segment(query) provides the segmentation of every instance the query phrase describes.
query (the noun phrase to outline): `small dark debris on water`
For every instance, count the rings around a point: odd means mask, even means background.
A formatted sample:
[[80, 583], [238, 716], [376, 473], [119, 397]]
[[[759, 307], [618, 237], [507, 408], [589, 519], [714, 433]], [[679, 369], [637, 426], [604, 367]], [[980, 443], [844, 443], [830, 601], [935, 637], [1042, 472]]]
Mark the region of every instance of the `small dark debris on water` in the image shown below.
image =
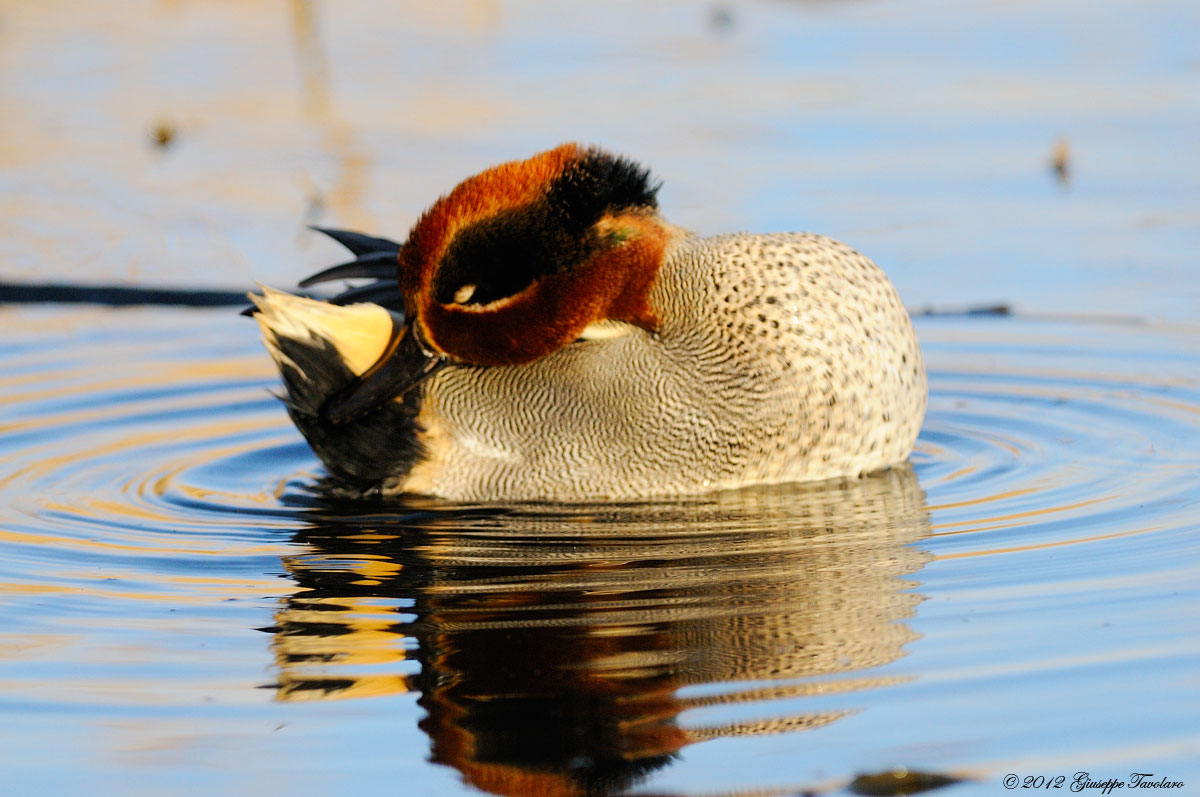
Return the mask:
[[966, 312], [967, 315], [992, 315], [1007, 316], [1012, 314], [1012, 309], [1010, 305], [1004, 304], [996, 304], [969, 308]]
[[725, 5], [718, 5], [711, 10], [709, 18], [710, 27], [715, 31], [722, 32], [728, 32], [732, 30], [734, 26], [734, 15], [732, 9]]
[[849, 790], [853, 793], [870, 797], [888, 797], [892, 795], [906, 795], [915, 794], [962, 782], [962, 778], [936, 773], [914, 771], [902, 768], [879, 773], [858, 775], [849, 785]]
[[1070, 174], [1070, 151], [1069, 142], [1065, 139], [1059, 139], [1055, 144], [1052, 151], [1050, 166], [1059, 184], [1064, 185], [1069, 184]]
[[161, 149], [167, 149], [174, 143], [177, 135], [177, 130], [174, 124], [167, 121], [159, 121], [153, 127], [151, 131], [151, 139], [154, 145]]
[[1008, 316], [1013, 314], [1012, 306], [1006, 303], [978, 305], [958, 308], [936, 308], [932, 306], [927, 306], [909, 314], [915, 316]]

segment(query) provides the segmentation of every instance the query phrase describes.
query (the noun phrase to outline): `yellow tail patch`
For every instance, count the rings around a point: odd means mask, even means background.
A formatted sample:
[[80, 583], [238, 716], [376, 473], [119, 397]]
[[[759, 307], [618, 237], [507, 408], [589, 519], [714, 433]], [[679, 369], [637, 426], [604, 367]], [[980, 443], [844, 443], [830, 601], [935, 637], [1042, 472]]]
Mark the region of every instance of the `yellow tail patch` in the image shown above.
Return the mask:
[[260, 285], [261, 294], [248, 294], [249, 298], [259, 310], [255, 317], [260, 327], [264, 344], [277, 363], [295, 365], [280, 349], [277, 341], [283, 337], [299, 343], [326, 341], [336, 350], [348, 369], [358, 376], [378, 361], [388, 343], [394, 327], [402, 324], [401, 317], [376, 304], [364, 303], [341, 306], [297, 296]]

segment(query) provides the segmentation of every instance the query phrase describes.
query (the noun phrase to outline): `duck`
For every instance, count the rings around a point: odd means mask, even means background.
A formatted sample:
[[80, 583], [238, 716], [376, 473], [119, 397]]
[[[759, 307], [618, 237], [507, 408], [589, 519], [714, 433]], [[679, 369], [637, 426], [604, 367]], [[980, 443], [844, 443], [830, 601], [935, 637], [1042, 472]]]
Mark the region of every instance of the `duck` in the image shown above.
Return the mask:
[[597, 147], [568, 143], [521, 160], [495, 165], [463, 181], [422, 213], [403, 241], [320, 227], [355, 257], [301, 281], [301, 288], [332, 281], [368, 280], [325, 300], [262, 287], [250, 296], [264, 343], [281, 374], [286, 410], [340, 491], [356, 496], [420, 495], [467, 502], [524, 501], [597, 502], [686, 496], [758, 485], [859, 477], [905, 463], [913, 450], [927, 403], [927, 380], [914, 326], [892, 283], [872, 260], [839, 241], [816, 233], [728, 234], [704, 237], [668, 222], [658, 209], [659, 182], [639, 163]]

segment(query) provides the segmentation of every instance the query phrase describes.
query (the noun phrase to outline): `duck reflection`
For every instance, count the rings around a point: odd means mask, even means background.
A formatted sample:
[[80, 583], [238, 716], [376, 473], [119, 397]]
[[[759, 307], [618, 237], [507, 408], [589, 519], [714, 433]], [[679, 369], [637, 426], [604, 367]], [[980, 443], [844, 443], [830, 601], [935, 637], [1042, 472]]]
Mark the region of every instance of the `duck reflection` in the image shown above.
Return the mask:
[[[721, 736], [772, 733], [826, 725], [847, 711], [790, 713], [803, 696], [864, 689], [891, 682], [883, 677], [851, 674], [893, 661], [915, 636], [903, 621], [919, 599], [902, 577], [919, 569], [927, 556], [910, 544], [928, 533], [923, 495], [911, 470], [895, 469], [874, 477], [834, 484], [776, 486], [660, 503], [575, 507], [541, 505], [488, 509], [405, 505], [403, 514], [326, 514], [295, 535], [310, 550], [284, 563], [301, 589], [285, 600], [272, 631], [280, 700], [333, 699], [416, 691], [427, 716], [420, 724], [432, 741], [432, 761], [455, 767], [475, 787], [499, 794], [544, 795], [604, 793], [624, 789], [691, 743]], [[762, 720], [721, 721], [731, 714], [762, 716]]]

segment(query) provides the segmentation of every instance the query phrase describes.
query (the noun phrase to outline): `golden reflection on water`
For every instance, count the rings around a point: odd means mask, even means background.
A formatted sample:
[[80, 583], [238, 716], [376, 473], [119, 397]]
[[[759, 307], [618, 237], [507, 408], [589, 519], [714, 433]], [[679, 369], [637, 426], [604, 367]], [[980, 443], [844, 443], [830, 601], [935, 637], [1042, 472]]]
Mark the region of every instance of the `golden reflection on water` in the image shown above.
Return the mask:
[[[658, 505], [445, 511], [405, 518], [369, 515], [317, 521], [295, 535], [310, 551], [284, 560], [300, 590], [282, 601], [272, 632], [280, 701], [325, 700], [413, 692], [427, 715], [420, 725], [431, 740], [433, 761], [455, 767], [470, 784], [500, 794], [572, 794], [627, 786], [691, 743], [725, 736], [767, 734], [824, 726], [851, 711], [851, 707], [805, 711], [765, 702], [872, 688], [896, 680], [858, 672], [894, 661], [915, 635], [904, 623], [920, 599], [903, 577], [918, 570], [929, 557], [911, 544], [929, 533], [923, 494], [911, 470], [901, 469], [849, 483], [764, 488]], [[737, 703], [739, 718], [721, 716]]]

